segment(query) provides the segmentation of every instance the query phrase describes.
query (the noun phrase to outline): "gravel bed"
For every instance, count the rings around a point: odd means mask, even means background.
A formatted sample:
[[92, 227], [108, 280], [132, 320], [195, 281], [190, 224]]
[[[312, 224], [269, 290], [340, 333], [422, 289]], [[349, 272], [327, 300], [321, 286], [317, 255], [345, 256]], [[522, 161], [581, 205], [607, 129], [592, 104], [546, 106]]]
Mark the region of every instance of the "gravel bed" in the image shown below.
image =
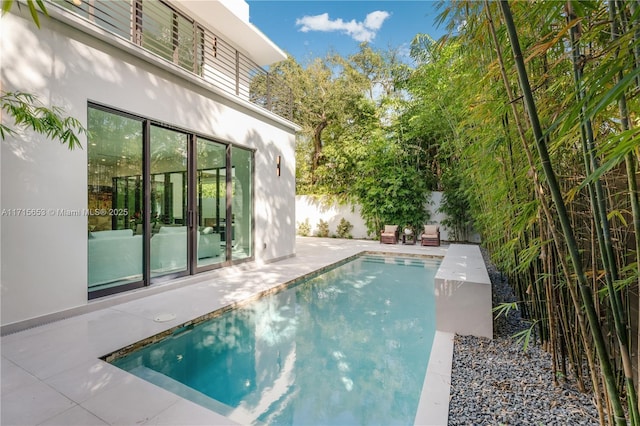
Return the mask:
[[[580, 393], [570, 379], [561, 381], [559, 385], [554, 385], [551, 356], [536, 345], [530, 345], [526, 352], [513, 336], [516, 332], [528, 327], [520, 318], [519, 312], [512, 312], [506, 317], [501, 317], [494, 321], [494, 340], [469, 336], [455, 336], [448, 425], [599, 425], [598, 416], [591, 395]], [[506, 280], [492, 265], [483, 251], [493, 289], [493, 305], [515, 300], [513, 293]]]

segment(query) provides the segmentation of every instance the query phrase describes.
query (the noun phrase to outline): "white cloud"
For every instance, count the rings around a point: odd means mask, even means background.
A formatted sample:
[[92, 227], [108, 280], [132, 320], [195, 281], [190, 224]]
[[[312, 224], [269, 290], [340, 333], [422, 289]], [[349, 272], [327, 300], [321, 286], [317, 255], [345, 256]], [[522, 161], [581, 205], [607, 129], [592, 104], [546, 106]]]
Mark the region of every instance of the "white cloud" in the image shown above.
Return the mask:
[[327, 13], [311, 16], [304, 16], [296, 20], [296, 25], [301, 27], [299, 31], [304, 32], [316, 31], [329, 32], [337, 31], [349, 35], [355, 40], [361, 42], [368, 42], [374, 39], [377, 31], [381, 28], [384, 22], [391, 14], [385, 11], [375, 11], [368, 14], [363, 22], [353, 20], [346, 22], [339, 18], [332, 21]]
[[372, 30], [379, 30], [384, 22], [390, 15], [387, 11], [375, 11], [370, 13], [366, 17], [364, 22], [364, 26]]

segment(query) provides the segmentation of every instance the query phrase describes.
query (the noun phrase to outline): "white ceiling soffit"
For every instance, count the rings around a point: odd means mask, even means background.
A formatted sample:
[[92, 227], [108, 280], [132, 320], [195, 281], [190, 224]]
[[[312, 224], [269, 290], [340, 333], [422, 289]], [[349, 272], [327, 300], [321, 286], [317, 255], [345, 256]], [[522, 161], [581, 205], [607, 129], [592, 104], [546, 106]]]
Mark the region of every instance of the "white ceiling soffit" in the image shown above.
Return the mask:
[[206, 26], [226, 41], [242, 49], [254, 62], [261, 66], [266, 66], [286, 59], [286, 54], [257, 28], [249, 22], [249, 5], [243, 0], [181, 0], [173, 2], [200, 23]]

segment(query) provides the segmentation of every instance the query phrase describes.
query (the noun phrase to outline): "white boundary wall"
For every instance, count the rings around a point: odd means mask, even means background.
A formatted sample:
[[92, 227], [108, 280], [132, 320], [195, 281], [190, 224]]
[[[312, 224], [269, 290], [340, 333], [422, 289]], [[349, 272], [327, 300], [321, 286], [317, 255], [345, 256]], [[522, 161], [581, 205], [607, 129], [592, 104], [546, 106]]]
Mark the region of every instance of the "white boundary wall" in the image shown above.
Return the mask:
[[[318, 196], [298, 195], [296, 198], [296, 232], [301, 224], [308, 220], [311, 229], [310, 236], [316, 235], [319, 221], [322, 220], [329, 224], [330, 236], [335, 235], [339, 223], [342, 218], [349, 221], [353, 226], [351, 233], [352, 237], [356, 239], [372, 239], [376, 236], [368, 234], [366, 225], [364, 220], [360, 214], [361, 210], [360, 206], [349, 204], [341, 205], [332, 201], [327, 201], [329, 198]], [[443, 193], [435, 191], [431, 193], [431, 200], [424, 208], [430, 212], [430, 223], [436, 223], [440, 224], [441, 240], [445, 241], [449, 241], [449, 231], [441, 223], [447, 217], [439, 211]], [[480, 236], [474, 232], [469, 237], [469, 242], [480, 243]]]

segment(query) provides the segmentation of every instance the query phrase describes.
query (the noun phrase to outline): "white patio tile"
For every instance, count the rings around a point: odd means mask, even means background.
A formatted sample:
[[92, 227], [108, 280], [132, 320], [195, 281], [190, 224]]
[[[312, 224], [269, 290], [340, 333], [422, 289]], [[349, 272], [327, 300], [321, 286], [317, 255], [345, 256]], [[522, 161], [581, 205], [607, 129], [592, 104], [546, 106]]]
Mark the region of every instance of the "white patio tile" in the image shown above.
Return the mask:
[[162, 331], [162, 327], [158, 323], [138, 317], [124, 314], [110, 309], [106, 309], [68, 320], [66, 327], [56, 327], [44, 333], [34, 334], [20, 340], [2, 341], [2, 355], [9, 359], [35, 376], [41, 379], [45, 379], [91, 360], [107, 354], [129, 344]]
[[68, 323], [65, 327], [52, 328], [49, 324], [42, 326], [41, 333], [28, 333], [24, 335], [21, 333], [17, 333], [7, 336], [2, 336], [2, 355], [7, 358], [15, 362], [17, 360], [33, 354], [35, 352], [49, 352], [57, 349], [62, 346], [70, 344], [76, 341], [78, 335], [75, 327]]
[[133, 381], [135, 377], [128, 373], [110, 364], [97, 359], [82, 364], [75, 368], [60, 373], [45, 380], [46, 383], [72, 400], [77, 403], [81, 403], [105, 390], [120, 384]]
[[170, 328], [176, 326], [201, 315], [214, 311], [220, 307], [219, 301], [211, 291], [204, 291], [196, 286], [185, 289], [180, 289], [151, 296], [148, 300], [137, 300], [120, 305], [115, 308], [119, 311], [137, 315], [149, 321], [153, 321], [159, 314], [170, 313], [177, 315], [175, 319], [163, 324], [165, 328]]
[[207, 409], [188, 400], [181, 400], [164, 411], [157, 416], [144, 423], [144, 425], [163, 426], [173, 426], [187, 423], [191, 426], [208, 425], [238, 425], [235, 422], [219, 414]]
[[129, 315], [110, 309], [115, 316], [107, 322], [103, 321], [98, 324], [91, 324], [90, 331], [87, 339], [93, 350], [93, 354], [97, 357], [101, 357], [125, 346], [136, 342], [144, 338], [157, 334], [166, 329], [165, 325], [153, 321], [139, 316]]
[[141, 379], [134, 378], [130, 381], [124, 382], [103, 391], [83, 402], [81, 406], [103, 420], [112, 425], [130, 425], [141, 424], [158, 415], [180, 399], [177, 395], [171, 393]]
[[4, 426], [11, 426], [36, 425], [69, 409], [74, 406], [73, 402], [41, 381], [29, 385], [23, 386], [7, 394], [2, 393], [1, 402], [2, 411], [1, 414], [0, 423]]
[[33, 375], [42, 380], [85, 362], [91, 358], [92, 352], [85, 346], [72, 341], [68, 341], [55, 345], [46, 345], [40, 350], [35, 348], [30, 352], [17, 355], [11, 354], [6, 355], [15, 363]]
[[36, 377], [30, 374], [9, 360], [3, 357], [2, 361], [0, 377], [1, 389], [1, 394], [5, 395], [21, 387], [32, 384], [38, 381]]
[[39, 426], [106, 426], [108, 424], [83, 408], [79, 406], [74, 406], [74, 407], [62, 413], [39, 424]]
[[73, 317], [67, 319], [49, 322], [49, 323], [34, 327], [26, 329], [22, 331], [2, 336], [2, 342], [10, 343], [17, 340], [21, 340], [37, 335], [49, 333], [53, 330], [60, 328], [66, 328], [75, 321], [77, 321], [77, 317]]

